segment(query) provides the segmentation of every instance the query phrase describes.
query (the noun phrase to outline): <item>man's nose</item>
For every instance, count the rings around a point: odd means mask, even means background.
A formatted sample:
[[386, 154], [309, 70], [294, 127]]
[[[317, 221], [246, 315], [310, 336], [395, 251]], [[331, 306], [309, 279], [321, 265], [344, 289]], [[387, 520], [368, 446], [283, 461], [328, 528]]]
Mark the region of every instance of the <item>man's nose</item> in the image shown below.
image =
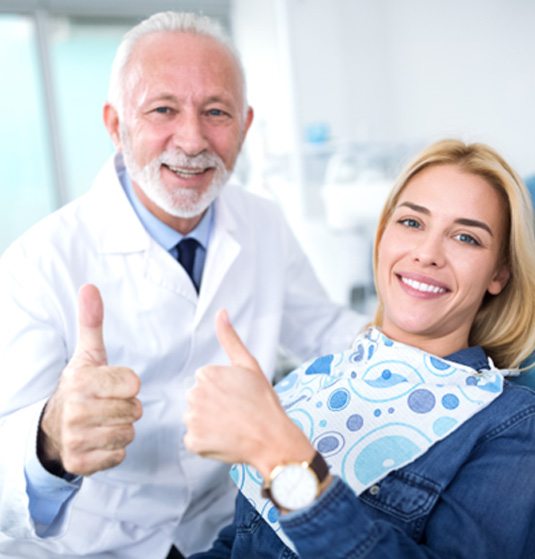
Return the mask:
[[172, 139], [174, 149], [179, 149], [188, 156], [195, 156], [206, 150], [209, 146], [202, 121], [202, 115], [189, 112], [184, 112], [176, 123]]

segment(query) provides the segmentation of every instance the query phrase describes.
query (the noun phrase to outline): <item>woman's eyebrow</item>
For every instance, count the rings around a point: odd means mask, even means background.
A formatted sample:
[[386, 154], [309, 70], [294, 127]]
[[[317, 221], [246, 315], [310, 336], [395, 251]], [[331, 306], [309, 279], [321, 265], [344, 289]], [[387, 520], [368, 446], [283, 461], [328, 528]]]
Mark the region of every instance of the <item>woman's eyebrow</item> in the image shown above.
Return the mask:
[[464, 225], [472, 227], [477, 227], [487, 231], [492, 237], [493, 235], [491, 228], [485, 223], [478, 220], [471, 219], [467, 218], [460, 218], [454, 221], [460, 225]]
[[[492, 231], [490, 227], [484, 222], [477, 220], [469, 218], [459, 218], [455, 220], [455, 223], [471, 227], [477, 227], [482, 229], [488, 232], [492, 236], [494, 236]], [[431, 211], [427, 208], [423, 206], [409, 202], [403, 202], [396, 207], [407, 207], [417, 212], [422, 213], [426, 215], [431, 215]]]
[[423, 214], [430, 215], [431, 213], [429, 209], [423, 206], [418, 205], [410, 202], [403, 202], [397, 206], [398, 208], [403, 207], [408, 207], [413, 210]]

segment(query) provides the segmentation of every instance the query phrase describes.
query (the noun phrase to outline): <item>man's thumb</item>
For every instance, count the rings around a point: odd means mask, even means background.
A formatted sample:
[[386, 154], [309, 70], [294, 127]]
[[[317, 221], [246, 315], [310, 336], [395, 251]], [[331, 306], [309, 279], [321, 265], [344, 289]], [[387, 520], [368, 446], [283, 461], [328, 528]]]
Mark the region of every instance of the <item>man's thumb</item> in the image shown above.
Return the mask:
[[251, 354], [235, 330], [231, 323], [226, 310], [220, 310], [216, 316], [216, 332], [220, 344], [230, 361], [232, 365], [252, 370], [261, 371], [257, 361]]
[[99, 291], [96, 286], [89, 284], [85, 284], [79, 289], [78, 306], [79, 315], [78, 317], [79, 329], [77, 346], [75, 352], [75, 358], [78, 366], [81, 364], [98, 366], [107, 364], [107, 360], [103, 337], [103, 319], [104, 311], [102, 299]]

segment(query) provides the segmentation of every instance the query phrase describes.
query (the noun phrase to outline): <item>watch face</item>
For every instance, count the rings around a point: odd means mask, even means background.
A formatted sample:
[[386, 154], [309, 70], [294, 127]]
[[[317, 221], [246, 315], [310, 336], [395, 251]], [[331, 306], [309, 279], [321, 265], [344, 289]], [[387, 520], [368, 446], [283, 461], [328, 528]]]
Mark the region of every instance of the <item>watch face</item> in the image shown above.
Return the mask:
[[278, 506], [287, 510], [294, 510], [308, 506], [313, 502], [317, 495], [318, 491], [318, 481], [316, 476], [309, 468], [299, 464], [292, 464], [284, 466], [272, 481], [270, 490], [272, 498]]

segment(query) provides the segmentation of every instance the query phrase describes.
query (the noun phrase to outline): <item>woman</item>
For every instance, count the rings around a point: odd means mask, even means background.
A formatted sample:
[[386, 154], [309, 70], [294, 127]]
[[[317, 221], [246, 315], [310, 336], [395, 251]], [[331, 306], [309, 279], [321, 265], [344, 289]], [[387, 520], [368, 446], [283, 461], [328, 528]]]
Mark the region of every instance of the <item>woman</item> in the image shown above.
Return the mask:
[[[420, 557], [527, 558], [535, 554], [535, 481], [535, 392], [502, 379], [535, 348], [535, 249], [533, 213], [525, 187], [510, 166], [488, 146], [449, 140], [436, 143], [419, 155], [402, 174], [385, 204], [376, 235], [374, 266], [379, 305], [372, 329], [358, 337], [351, 351], [323, 357], [299, 368], [276, 387], [282, 404], [222, 312], [216, 321], [219, 339], [231, 361], [231, 367], [210, 366], [199, 370], [195, 387], [190, 392], [185, 443], [193, 451], [216, 459], [251, 465], [234, 467], [232, 474], [239, 487], [234, 523], [222, 530], [211, 551], [194, 557], [301, 557], [312, 558], [375, 557], [416, 558]], [[266, 485], [260, 496], [259, 483]], [[326, 470], [322, 453], [331, 470]]]

